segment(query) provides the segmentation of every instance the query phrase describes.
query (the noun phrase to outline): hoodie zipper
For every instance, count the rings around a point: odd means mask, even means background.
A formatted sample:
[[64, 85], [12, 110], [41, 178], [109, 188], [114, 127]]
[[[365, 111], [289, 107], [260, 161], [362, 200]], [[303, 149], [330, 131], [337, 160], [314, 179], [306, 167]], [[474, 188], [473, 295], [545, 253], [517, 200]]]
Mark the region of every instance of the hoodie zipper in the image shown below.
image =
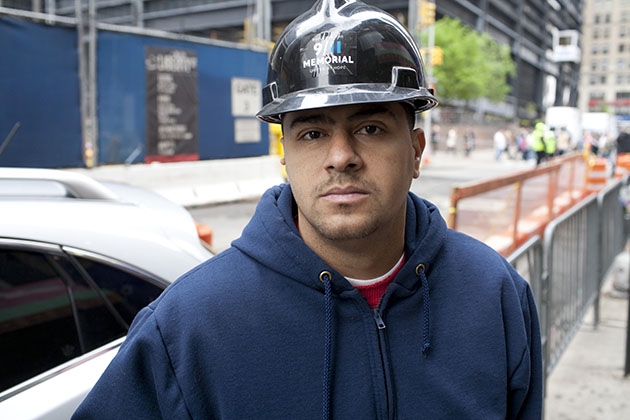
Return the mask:
[[386, 400], [386, 411], [383, 418], [388, 419], [393, 419], [393, 408], [392, 393], [391, 378], [389, 366], [389, 359], [387, 356], [387, 350], [385, 332], [386, 326], [378, 309], [374, 307], [373, 312], [373, 317], [376, 324], [379, 344], [379, 351], [383, 376], [383, 382], [385, 390]]

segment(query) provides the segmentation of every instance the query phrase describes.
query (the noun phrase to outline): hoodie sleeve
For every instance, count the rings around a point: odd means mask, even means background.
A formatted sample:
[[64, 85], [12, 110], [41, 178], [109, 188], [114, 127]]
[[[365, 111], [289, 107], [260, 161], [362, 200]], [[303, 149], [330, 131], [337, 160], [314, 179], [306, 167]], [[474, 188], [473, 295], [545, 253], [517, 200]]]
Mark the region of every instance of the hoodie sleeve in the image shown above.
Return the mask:
[[109, 420], [122, 419], [192, 419], [184, 402], [179, 384], [175, 375], [158, 325], [151, 307], [145, 307], [135, 318], [128, 335], [119, 352], [74, 414], [72, 420], [88, 419], [92, 420], [105, 419]]
[[508, 385], [508, 419], [537, 420], [542, 418], [543, 384], [542, 355], [539, 320], [533, 296], [529, 285], [525, 283], [525, 287], [521, 294], [520, 300], [526, 338], [526, 345], [520, 358], [512, 370]]

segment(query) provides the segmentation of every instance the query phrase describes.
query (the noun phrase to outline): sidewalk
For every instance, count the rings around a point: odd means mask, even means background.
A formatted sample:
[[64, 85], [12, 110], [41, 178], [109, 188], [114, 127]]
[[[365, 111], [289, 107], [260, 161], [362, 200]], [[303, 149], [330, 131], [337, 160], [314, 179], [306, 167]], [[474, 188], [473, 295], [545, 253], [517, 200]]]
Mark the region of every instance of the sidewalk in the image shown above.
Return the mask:
[[592, 307], [588, 312], [581, 326], [549, 377], [546, 401], [545, 420], [613, 420], [630, 419], [630, 377], [623, 378], [624, 370], [628, 313], [628, 298], [614, 297], [612, 284], [615, 270], [623, 270], [623, 276], [628, 274], [628, 258], [622, 254], [616, 260], [603, 287], [600, 308], [600, 326], [594, 328]]
[[154, 191], [174, 202], [186, 207], [193, 207], [259, 198], [265, 190], [274, 185], [284, 182], [278, 156], [263, 156], [259, 157], [182, 162], [123, 165], [105, 165], [90, 169], [74, 168], [69, 170], [82, 173], [100, 181], [105, 181], [126, 183]]

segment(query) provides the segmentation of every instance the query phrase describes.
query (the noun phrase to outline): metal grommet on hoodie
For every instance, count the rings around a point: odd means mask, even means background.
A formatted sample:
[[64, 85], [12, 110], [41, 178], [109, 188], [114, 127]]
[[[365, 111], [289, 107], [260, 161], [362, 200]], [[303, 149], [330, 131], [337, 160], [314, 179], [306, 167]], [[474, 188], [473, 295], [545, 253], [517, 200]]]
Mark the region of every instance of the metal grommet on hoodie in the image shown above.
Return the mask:
[[422, 264], [418, 264], [415, 271], [418, 276], [420, 275], [420, 270], [422, 270], [422, 272], [426, 273], [426, 269], [424, 264], [420, 263]]
[[325, 276], [327, 275], [330, 281], [331, 279], [332, 281], [332, 274], [328, 271], [324, 270], [326, 271], [322, 271], [319, 276], [320, 281], [323, 283], [325, 282]]

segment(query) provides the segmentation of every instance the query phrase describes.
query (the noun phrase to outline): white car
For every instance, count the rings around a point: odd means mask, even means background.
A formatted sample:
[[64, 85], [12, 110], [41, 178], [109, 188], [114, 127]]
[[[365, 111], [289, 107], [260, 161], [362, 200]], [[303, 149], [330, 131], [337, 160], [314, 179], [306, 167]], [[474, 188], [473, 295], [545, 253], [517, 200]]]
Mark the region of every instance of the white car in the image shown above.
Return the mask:
[[2, 362], [0, 377], [0, 419], [68, 419], [115, 355], [136, 313], [159, 295], [165, 287], [185, 272], [213, 255], [201, 241], [193, 219], [185, 209], [151, 192], [130, 186], [98, 182], [84, 175], [66, 171], [0, 167], [0, 355]]

